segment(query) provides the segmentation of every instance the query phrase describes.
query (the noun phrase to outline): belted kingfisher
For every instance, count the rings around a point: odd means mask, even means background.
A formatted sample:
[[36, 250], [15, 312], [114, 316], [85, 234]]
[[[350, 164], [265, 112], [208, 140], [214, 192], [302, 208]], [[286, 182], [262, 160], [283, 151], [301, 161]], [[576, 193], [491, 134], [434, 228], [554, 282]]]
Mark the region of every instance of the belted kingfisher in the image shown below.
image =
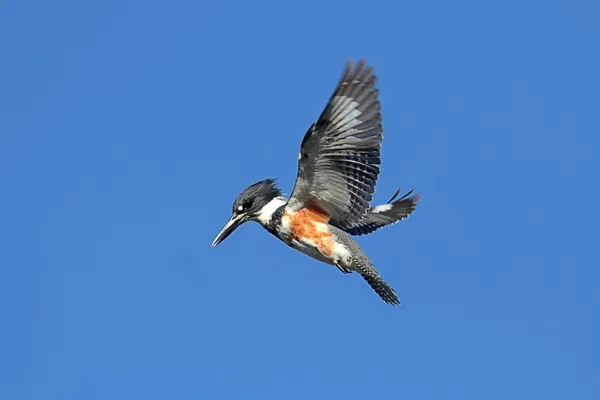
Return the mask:
[[348, 235], [368, 234], [384, 226], [393, 224], [405, 218], [416, 208], [420, 195], [412, 195], [412, 190], [400, 198], [398, 190], [387, 204], [370, 207], [379, 171], [383, 127], [375, 75], [372, 67], [367, 67], [364, 59], [355, 63], [348, 61], [336, 88], [316, 123], [312, 124], [303, 138], [298, 159], [298, 175], [289, 200], [285, 198], [273, 179], [267, 179], [253, 184], [240, 193], [233, 204], [232, 216], [212, 243], [213, 248], [223, 241], [239, 226], [248, 221], [256, 221], [286, 244], [318, 260], [334, 266], [344, 273], [358, 272], [385, 302], [392, 305], [400, 304], [394, 289], [388, 285], [378, 273], [365, 253]]

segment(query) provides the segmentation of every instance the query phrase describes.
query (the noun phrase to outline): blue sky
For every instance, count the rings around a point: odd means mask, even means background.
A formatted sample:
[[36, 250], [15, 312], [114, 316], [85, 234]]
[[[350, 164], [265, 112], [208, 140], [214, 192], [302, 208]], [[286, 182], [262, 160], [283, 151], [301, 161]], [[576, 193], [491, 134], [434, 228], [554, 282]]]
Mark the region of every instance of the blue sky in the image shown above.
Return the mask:
[[[174, 1], [30, 2], [8, 0], [0, 4], [0, 318], [0, 398], [7, 399], [481, 399], [600, 399], [598, 208], [599, 199], [600, 4], [592, 1], [461, 1], [389, 2], [385, 1], [221, 2]], [[398, 187], [420, 191], [424, 198], [411, 219], [357, 240], [404, 303], [397, 309], [385, 305], [357, 275], [347, 276], [286, 247], [255, 224], [244, 225], [215, 250], [209, 245], [228, 217], [235, 197], [248, 183], [274, 176], [289, 194], [295, 180], [297, 152], [305, 130], [320, 113], [348, 58], [365, 57], [378, 72], [384, 121], [383, 164], [375, 202], [385, 202]]]

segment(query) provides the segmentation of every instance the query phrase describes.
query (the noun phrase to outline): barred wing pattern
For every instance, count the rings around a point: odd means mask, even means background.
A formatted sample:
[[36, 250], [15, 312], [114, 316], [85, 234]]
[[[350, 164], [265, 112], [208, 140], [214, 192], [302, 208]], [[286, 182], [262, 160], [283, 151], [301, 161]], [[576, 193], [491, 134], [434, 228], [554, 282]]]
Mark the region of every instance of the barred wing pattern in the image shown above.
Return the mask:
[[356, 64], [348, 62], [337, 87], [317, 122], [310, 127], [303, 139], [299, 156], [297, 180], [287, 206], [293, 211], [308, 207], [312, 207], [326, 214], [332, 223], [342, 229], [353, 227], [365, 215], [372, 199], [379, 173], [380, 155], [383, 128], [375, 76], [372, 67], [367, 67], [362, 59]]
[[343, 229], [348, 233], [352, 235], [359, 235], [368, 234], [376, 230], [385, 226], [394, 224], [408, 217], [415, 209], [420, 199], [420, 194], [413, 195], [413, 189], [396, 200], [401, 190], [398, 190], [386, 204], [377, 206], [370, 208], [364, 216], [354, 226]]

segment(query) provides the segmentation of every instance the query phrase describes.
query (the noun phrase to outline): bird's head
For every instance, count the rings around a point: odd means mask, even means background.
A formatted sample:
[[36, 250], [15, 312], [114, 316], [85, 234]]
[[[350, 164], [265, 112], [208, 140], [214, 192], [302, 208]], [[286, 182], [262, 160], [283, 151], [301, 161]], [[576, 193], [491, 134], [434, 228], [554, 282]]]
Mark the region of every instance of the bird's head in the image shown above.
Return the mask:
[[282, 195], [281, 191], [275, 184], [275, 179], [267, 179], [253, 184], [241, 192], [233, 203], [232, 212], [232, 216], [219, 233], [213, 242], [212, 247], [216, 246], [226, 239], [236, 228], [246, 222], [256, 220], [264, 207], [273, 199]]

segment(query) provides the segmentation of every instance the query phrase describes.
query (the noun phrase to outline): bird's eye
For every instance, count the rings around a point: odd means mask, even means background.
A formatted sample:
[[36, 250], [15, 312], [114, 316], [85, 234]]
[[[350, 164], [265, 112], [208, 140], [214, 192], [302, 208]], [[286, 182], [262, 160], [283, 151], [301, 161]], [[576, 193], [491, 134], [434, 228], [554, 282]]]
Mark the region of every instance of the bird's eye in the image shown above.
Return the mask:
[[243, 205], [243, 209], [246, 209], [251, 208], [252, 204], [252, 200], [248, 200], [244, 201]]

